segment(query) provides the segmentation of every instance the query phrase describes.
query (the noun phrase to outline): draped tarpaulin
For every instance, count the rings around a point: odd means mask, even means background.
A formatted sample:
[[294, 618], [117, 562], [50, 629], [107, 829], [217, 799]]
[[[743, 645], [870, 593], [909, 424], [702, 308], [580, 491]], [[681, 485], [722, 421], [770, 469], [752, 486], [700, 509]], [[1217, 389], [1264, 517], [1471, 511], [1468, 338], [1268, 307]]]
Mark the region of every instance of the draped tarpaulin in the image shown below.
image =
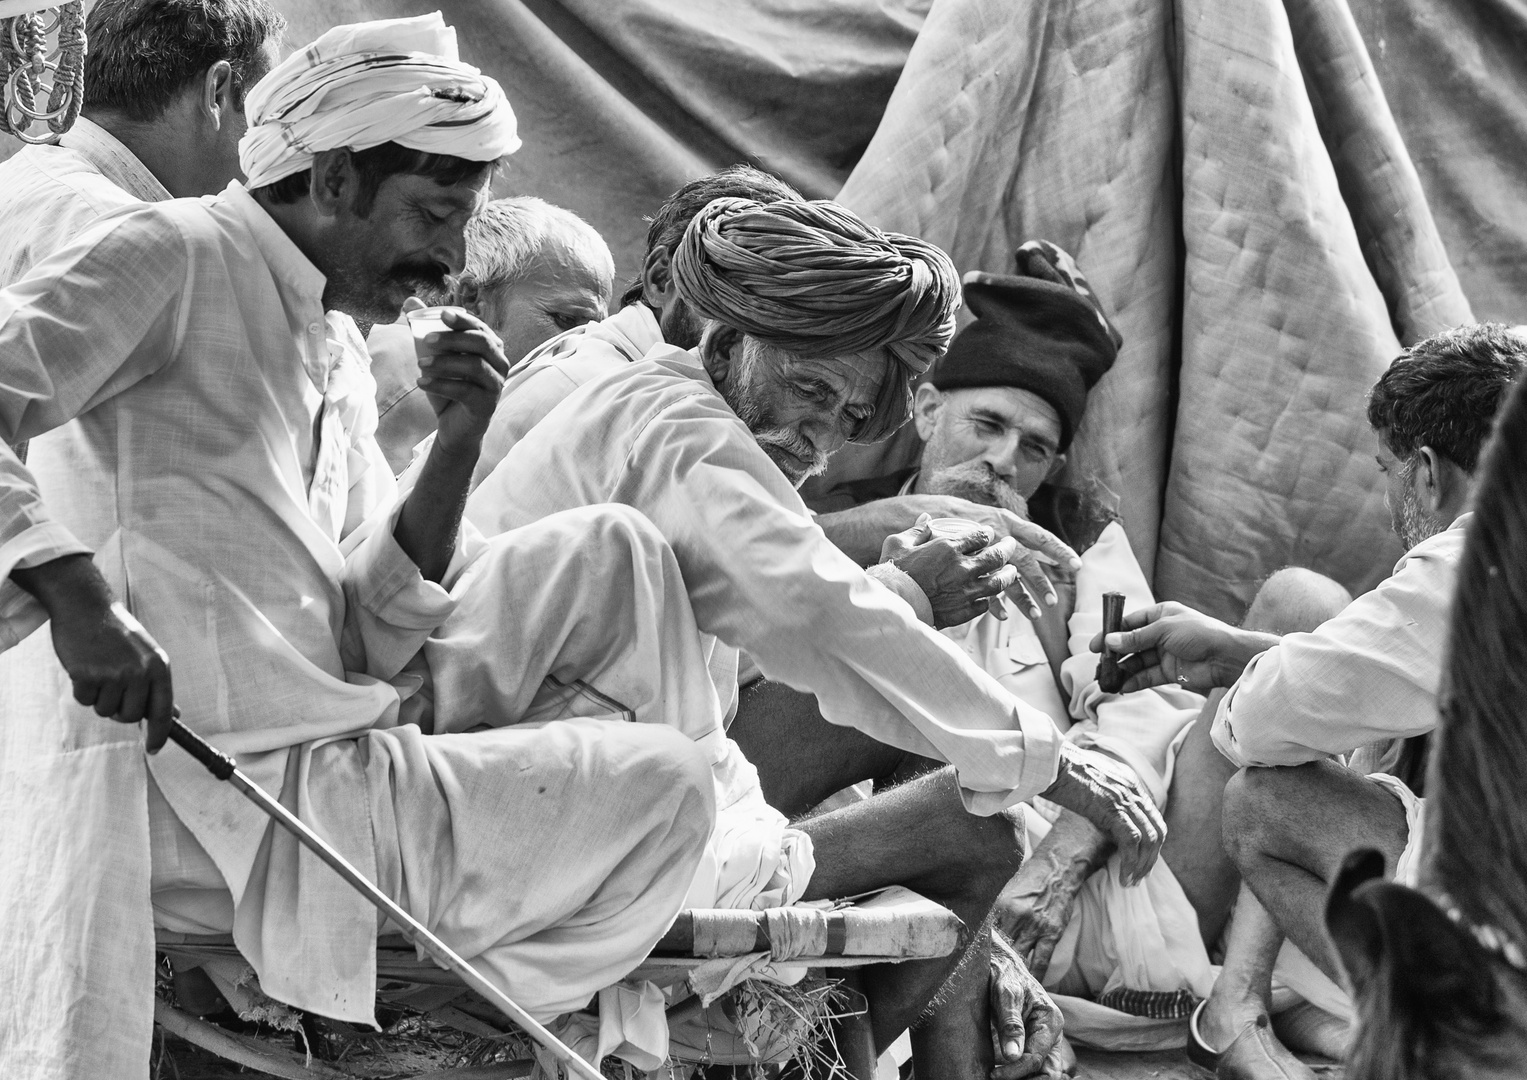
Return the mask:
[[[1317, 566], [1360, 588], [1385, 573], [1394, 555], [1359, 407], [1363, 390], [1404, 340], [1470, 317], [1420, 192], [1429, 191], [1446, 242], [1481, 316], [1527, 319], [1527, 17], [1513, 0], [1354, 0], [1355, 20], [1342, 0], [1075, 0], [1069, 3], [902, 0], [488, 0], [446, 2], [278, 0], [298, 45], [337, 22], [418, 13], [438, 6], [460, 31], [464, 56], [499, 77], [520, 115], [525, 141], [497, 189], [538, 194], [583, 213], [610, 240], [622, 280], [638, 267], [646, 215], [682, 180], [745, 157], [772, 169], [815, 197], [836, 194], [880, 224], [918, 232], [948, 247], [962, 269], [1002, 270], [1015, 243], [1039, 235], [1071, 247], [1115, 311], [1128, 341], [1118, 367], [1099, 387], [1074, 455], [1077, 474], [1093, 475], [1119, 495], [1132, 541], [1163, 592], [1229, 615], [1267, 571], [1289, 562]], [[1379, 88], [1381, 80], [1420, 168], [1419, 183]], [[882, 448], [842, 458], [840, 471], [883, 459]]]

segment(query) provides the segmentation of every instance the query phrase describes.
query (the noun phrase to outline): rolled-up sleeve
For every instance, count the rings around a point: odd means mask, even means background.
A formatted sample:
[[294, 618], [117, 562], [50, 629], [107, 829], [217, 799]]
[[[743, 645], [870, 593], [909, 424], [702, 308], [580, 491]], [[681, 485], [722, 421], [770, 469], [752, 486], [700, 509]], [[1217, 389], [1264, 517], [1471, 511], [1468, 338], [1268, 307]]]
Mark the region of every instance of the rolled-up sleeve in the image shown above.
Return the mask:
[[1376, 740], [1409, 737], [1431, 730], [1437, 724], [1437, 698], [1453, 583], [1465, 533], [1457, 526], [1422, 542], [1401, 561], [1393, 575], [1312, 632], [1286, 635], [1279, 644], [1255, 658], [1220, 704], [1213, 727], [1213, 742], [1228, 759], [1240, 767], [1292, 765], [1343, 755]]

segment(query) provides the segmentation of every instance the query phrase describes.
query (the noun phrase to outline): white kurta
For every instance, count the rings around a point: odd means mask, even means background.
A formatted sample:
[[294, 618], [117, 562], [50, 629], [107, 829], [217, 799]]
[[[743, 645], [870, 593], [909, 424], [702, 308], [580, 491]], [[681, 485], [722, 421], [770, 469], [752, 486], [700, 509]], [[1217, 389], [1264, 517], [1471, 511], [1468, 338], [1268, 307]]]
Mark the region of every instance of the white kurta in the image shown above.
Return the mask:
[[[462, 595], [425, 581], [394, 541], [389, 506], [340, 544], [376, 460], [359, 421], [375, 387], [330, 337], [350, 324], [324, 320], [321, 275], [237, 183], [217, 198], [175, 201], [111, 217], [0, 296], [0, 439], [28, 438], [79, 416], [80, 474], [34, 477], [6, 450], [0, 457], [0, 644], [20, 644], [4, 657], [6, 794], [46, 795], [60, 822], [47, 864], [20, 876], [19, 894], [50, 878], [113, 887], [76, 905], [77, 919], [111, 919], [125, 930], [124, 945], [51, 982], [62, 1001], [36, 1000], [35, 1009], [64, 1005], [83, 979], [99, 985], [97, 1025], [126, 1030], [109, 1067], [90, 1073], [78, 1057], [50, 1072], [33, 1068], [38, 1047], [6, 1038], [4, 1075], [141, 1075], [146, 1062], [152, 955], [147, 916], [149, 847], [167, 915], [193, 921], [222, 912], [269, 994], [344, 1019], [370, 1019], [374, 976], [375, 911], [238, 795], [173, 747], [153, 759], [156, 817], [142, 779], [116, 803], [85, 791], [90, 806], [114, 811], [119, 824], [109, 837], [73, 831], [66, 795], [24, 787], [29, 764], [56, 746], [130, 745], [137, 736], [75, 705], [44, 633], [41, 608], [9, 579], [9, 570], [92, 548], [107, 579], [170, 654], [181, 713], [369, 873], [543, 1017], [577, 1005], [639, 961], [679, 908], [710, 829], [713, 799], [707, 762], [691, 741], [660, 726], [570, 723], [432, 739], [396, 722], [401, 699], [417, 682], [401, 672], [434, 630], [452, 622]], [[528, 571], [523, 594], [501, 589], [494, 614], [526, 639], [549, 612], [569, 608], [582, 568], [567, 558], [589, 534], [623, 546], [652, 620], [668, 625], [689, 607], [672, 555], [649, 524], [623, 510], [583, 513], [486, 546], [503, 582]], [[688, 674], [649, 693], [650, 709], [718, 710], [702, 658]], [[111, 880], [89, 866], [99, 842], [122, 844], [112, 865], [140, 868], [131, 879]], [[15, 961], [18, 987], [47, 964], [46, 944]], [[28, 867], [28, 858], [9, 848], [7, 865]], [[633, 589], [631, 577], [610, 577], [609, 588]], [[122, 761], [141, 771], [142, 751]]]
[[1221, 702], [1212, 732], [1216, 746], [1238, 766], [1291, 765], [1348, 754], [1371, 743], [1423, 734], [1437, 726], [1437, 703], [1453, 588], [1470, 515], [1463, 515], [1447, 529], [1417, 544], [1397, 563], [1393, 574], [1312, 632], [1291, 634], [1253, 660]]
[[664, 343], [656, 317], [646, 305], [638, 301], [599, 322], [576, 327], [543, 343], [514, 365], [503, 388], [474, 473], [473, 487], [482, 482], [533, 426], [539, 423], [553, 408], [585, 382], [640, 361], [653, 347]]
[[[138, 731], [106, 723], [82, 725], [62, 740], [57, 731], [25, 724], [24, 719], [54, 707], [49, 684], [21, 655], [0, 654], [0, 716], [11, 722], [0, 726], [0, 863], [0, 939], [11, 944], [0, 956], [0, 986], [27, 989], [0, 995], [0, 1075], [44, 1078], [130, 1076], [144, 1072], [151, 1022], [153, 942], [147, 916], [149, 873], [145, 816], [122, 813], [122, 807], [144, 805], [147, 776]], [[28, 146], [0, 164], [0, 288], [9, 285], [104, 214], [134, 204], [170, 198], [161, 184], [118, 140], [81, 116], [56, 145]], [[71, 444], [65, 427], [32, 441], [34, 461]], [[117, 1007], [125, 992], [144, 1004], [125, 1013]]]
[[1049, 716], [1012, 698], [951, 642], [918, 621], [910, 606], [871, 579], [828, 540], [794, 489], [715, 390], [696, 354], [660, 345], [643, 362], [586, 382], [535, 424], [469, 499], [467, 517], [486, 533], [500, 533], [569, 507], [613, 501], [635, 507], [655, 523], [678, 557], [699, 629], [750, 655], [766, 676], [815, 694], [828, 721], [855, 727], [879, 741], [956, 765], [966, 806], [987, 814], [1043, 791], [1055, 781], [1061, 734]]

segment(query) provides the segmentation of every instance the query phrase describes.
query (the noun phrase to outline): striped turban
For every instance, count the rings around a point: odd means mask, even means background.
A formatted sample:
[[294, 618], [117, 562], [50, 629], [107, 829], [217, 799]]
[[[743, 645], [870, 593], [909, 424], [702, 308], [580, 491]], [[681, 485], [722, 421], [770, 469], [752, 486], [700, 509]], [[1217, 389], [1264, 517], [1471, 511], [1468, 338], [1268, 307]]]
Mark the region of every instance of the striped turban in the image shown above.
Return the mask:
[[340, 148], [364, 150], [390, 141], [418, 151], [491, 162], [519, 148], [515, 116], [497, 81], [459, 60], [455, 32], [437, 12], [413, 18], [376, 21], [335, 27], [278, 65], [248, 92], [245, 108], [249, 127], [238, 148], [247, 186], [255, 189], [310, 168], [316, 152]]
[[881, 386], [873, 416], [855, 436], [856, 442], [872, 442], [892, 434], [911, 414], [911, 383], [942, 355], [950, 342], [961, 297], [959, 276], [943, 251], [917, 238], [874, 229], [842, 206], [826, 201], [785, 201], [765, 205], [738, 197], [713, 200], [693, 219], [672, 256], [672, 275], [680, 297], [701, 317], [715, 320], [788, 352], [824, 358], [883, 350], [890, 369]]

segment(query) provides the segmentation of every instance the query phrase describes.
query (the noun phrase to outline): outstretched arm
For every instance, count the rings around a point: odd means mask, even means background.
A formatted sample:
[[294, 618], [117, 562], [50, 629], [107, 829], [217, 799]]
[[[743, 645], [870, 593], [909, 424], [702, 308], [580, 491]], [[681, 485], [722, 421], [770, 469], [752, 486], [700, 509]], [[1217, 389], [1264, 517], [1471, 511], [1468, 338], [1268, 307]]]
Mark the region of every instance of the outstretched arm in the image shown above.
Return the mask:
[[1128, 677], [1122, 692], [1127, 693], [1172, 682], [1199, 693], [1234, 685], [1252, 659], [1279, 643], [1279, 636], [1236, 628], [1178, 603], [1165, 602], [1125, 615], [1123, 632], [1109, 635], [1106, 644], [1101, 633], [1092, 638], [1091, 649], [1100, 653], [1104, 647], [1125, 658], [1120, 664]]

